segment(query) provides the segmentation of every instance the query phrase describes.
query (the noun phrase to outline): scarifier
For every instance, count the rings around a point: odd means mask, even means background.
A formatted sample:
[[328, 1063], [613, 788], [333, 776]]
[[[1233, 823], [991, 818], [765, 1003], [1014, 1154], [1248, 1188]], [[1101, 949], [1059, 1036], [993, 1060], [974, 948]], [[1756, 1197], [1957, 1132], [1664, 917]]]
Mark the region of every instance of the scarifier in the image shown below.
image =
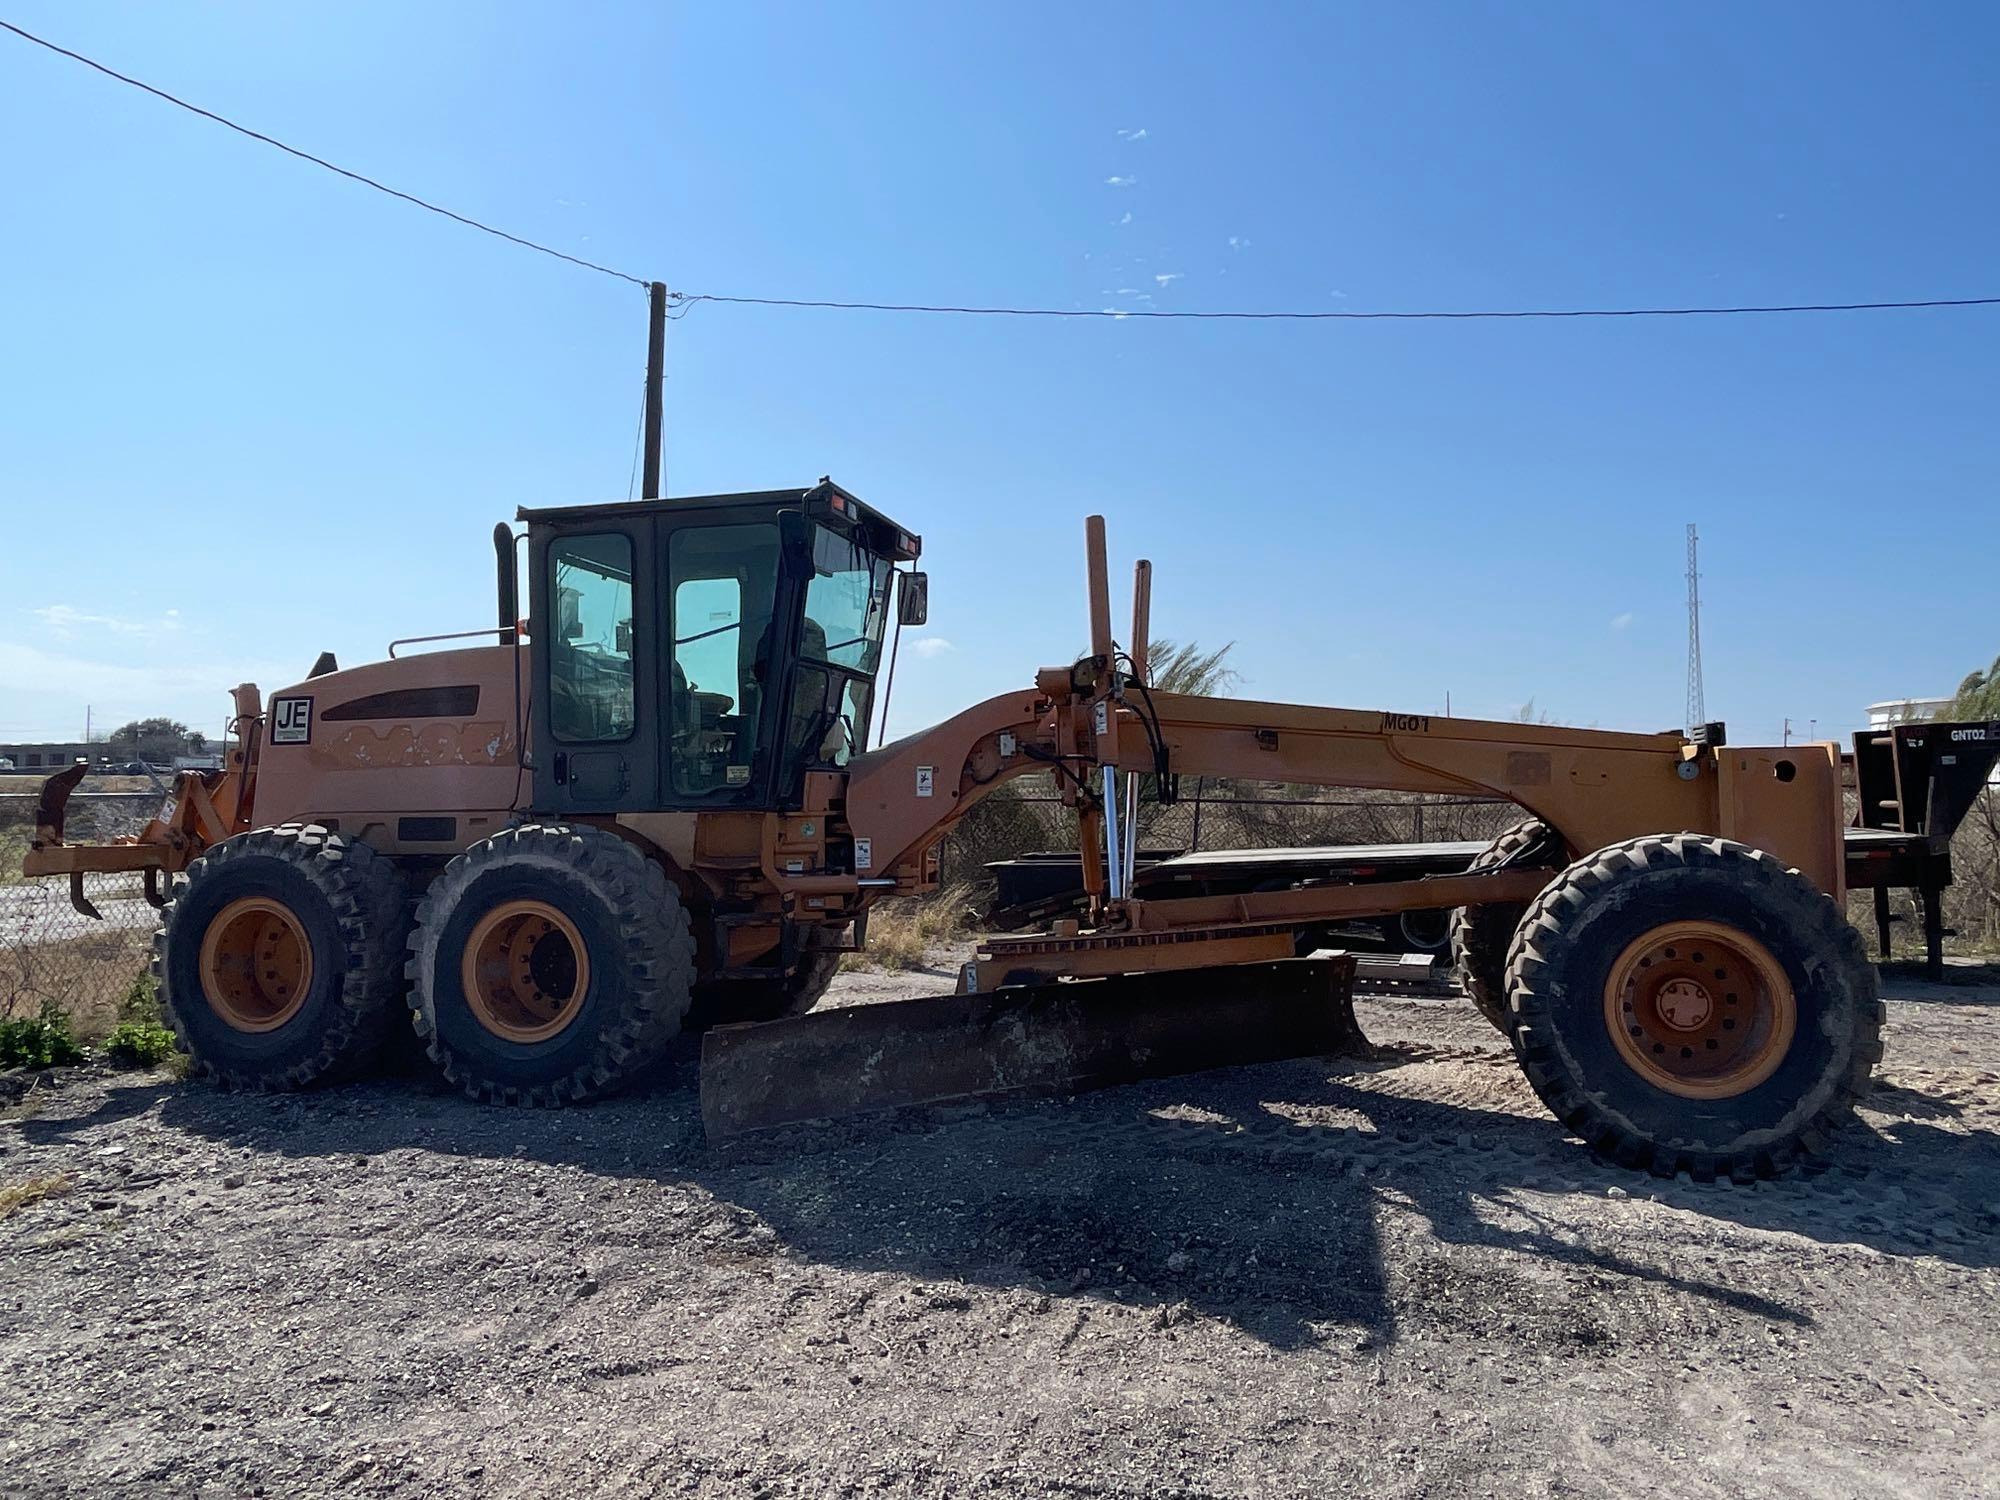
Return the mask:
[[[587, 1100], [633, 1079], [684, 1026], [709, 1027], [710, 1062], [740, 1089], [708, 1114], [737, 1128], [799, 1113], [804, 1078], [921, 1045], [952, 1078], [982, 1071], [949, 1051], [980, 1048], [1025, 1015], [1090, 1012], [1087, 1052], [1142, 1012], [1151, 974], [1187, 1052], [1207, 993], [1235, 1041], [1263, 1026], [1307, 1045], [1334, 1032], [1297, 1023], [1300, 935], [1338, 919], [1459, 906], [1471, 990], [1508, 1035], [1530, 1082], [1559, 1117], [1601, 1153], [1636, 1167], [1742, 1177], [1784, 1171], [1845, 1117], [1881, 1052], [1873, 971], [1843, 913], [1842, 803], [1836, 747], [1737, 748], [1713, 725], [1648, 735], [1173, 694], [1148, 682], [1150, 565], [1137, 564], [1130, 637], [1114, 640], [1102, 518], [1086, 521], [1090, 653], [920, 733], [870, 749], [888, 627], [923, 624], [928, 590], [917, 537], [825, 479], [806, 489], [524, 511], [529, 617], [518, 620], [516, 535], [498, 526], [499, 614], [494, 643], [442, 648], [343, 670], [325, 654], [306, 680], [269, 695], [240, 686], [225, 769], [182, 775], [164, 810], [133, 841], [85, 848], [61, 839], [73, 771], [46, 782], [28, 874], [69, 874], [80, 907], [85, 871], [141, 871], [162, 914], [155, 969], [180, 1040], [207, 1071], [238, 1086], [301, 1086], [362, 1068], [404, 1004], [444, 1073], [479, 1098], [545, 1104]], [[1137, 796], [1172, 798], [1182, 775], [1504, 798], [1529, 819], [1464, 874], [1363, 885], [1313, 883], [1225, 896], [1141, 899], [1131, 892]], [[1089, 912], [1048, 932], [984, 942], [952, 999], [806, 1019], [880, 899], [936, 890], [939, 842], [968, 809], [1012, 777], [1049, 774], [1077, 816]], [[1247, 1013], [1239, 997], [1263, 984], [1291, 999]], [[869, 1104], [866, 1077], [836, 1094], [845, 1108]]]

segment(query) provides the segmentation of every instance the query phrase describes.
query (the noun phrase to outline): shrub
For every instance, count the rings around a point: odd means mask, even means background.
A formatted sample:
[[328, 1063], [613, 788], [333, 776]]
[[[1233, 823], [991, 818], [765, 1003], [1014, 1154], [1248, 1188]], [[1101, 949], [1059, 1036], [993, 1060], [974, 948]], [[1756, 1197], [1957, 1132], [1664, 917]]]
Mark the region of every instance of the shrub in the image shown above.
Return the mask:
[[111, 1060], [125, 1066], [146, 1068], [157, 1067], [177, 1055], [177, 1042], [172, 1032], [156, 1023], [126, 1021], [119, 1024], [105, 1040], [105, 1052]]
[[68, 1016], [51, 1001], [45, 1003], [36, 1017], [0, 1021], [0, 1067], [23, 1067], [37, 1069], [83, 1062], [85, 1056], [71, 1033]]

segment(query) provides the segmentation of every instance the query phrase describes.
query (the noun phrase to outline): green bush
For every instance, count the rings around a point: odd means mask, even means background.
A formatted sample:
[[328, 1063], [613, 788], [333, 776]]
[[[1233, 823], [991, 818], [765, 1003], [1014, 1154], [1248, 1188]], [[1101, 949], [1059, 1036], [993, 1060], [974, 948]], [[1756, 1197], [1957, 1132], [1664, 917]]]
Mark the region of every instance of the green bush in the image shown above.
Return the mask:
[[172, 1032], [156, 1023], [126, 1021], [120, 1023], [105, 1040], [105, 1052], [111, 1060], [125, 1066], [150, 1068], [159, 1066], [177, 1054], [176, 1040]]
[[150, 972], [141, 971], [133, 979], [118, 1004], [117, 1016], [120, 1023], [130, 1023], [143, 1027], [159, 1027], [163, 1019], [154, 979]]
[[71, 1033], [67, 1015], [52, 1002], [45, 1002], [38, 1017], [0, 1021], [0, 1068], [22, 1067], [38, 1069], [83, 1062], [84, 1055]]
[[162, 1023], [162, 1013], [153, 976], [143, 971], [133, 979], [118, 1005], [119, 1023], [104, 1040], [104, 1052], [110, 1060], [124, 1067], [151, 1068], [176, 1062], [179, 1057], [175, 1036]]

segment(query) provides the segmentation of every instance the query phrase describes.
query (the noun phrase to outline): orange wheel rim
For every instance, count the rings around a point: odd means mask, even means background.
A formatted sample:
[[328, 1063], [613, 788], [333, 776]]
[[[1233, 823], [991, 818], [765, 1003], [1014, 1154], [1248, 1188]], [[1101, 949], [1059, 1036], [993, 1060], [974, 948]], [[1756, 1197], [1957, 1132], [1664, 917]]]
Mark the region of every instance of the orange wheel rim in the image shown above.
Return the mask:
[[302, 1006], [312, 983], [313, 967], [311, 944], [298, 917], [283, 902], [263, 897], [247, 897], [229, 903], [211, 921], [204, 936], [199, 961], [200, 980], [207, 1003], [231, 1028], [247, 1032], [268, 1032], [286, 1024]]
[[1743, 1094], [1770, 1078], [1788, 1051], [1797, 1029], [1797, 1001], [1783, 968], [1763, 944], [1737, 929], [1709, 921], [1684, 921], [1657, 926], [1632, 942], [1614, 962], [1604, 987], [1604, 1017], [1622, 1057], [1655, 1087], [1686, 1098], [1719, 1099]]
[[556, 907], [538, 900], [516, 900], [493, 908], [476, 923], [464, 950], [461, 966], [462, 988], [471, 1011], [482, 1026], [499, 1037], [517, 1043], [538, 1043], [559, 1034], [573, 1021], [588, 990], [590, 971], [587, 951], [575, 924]]

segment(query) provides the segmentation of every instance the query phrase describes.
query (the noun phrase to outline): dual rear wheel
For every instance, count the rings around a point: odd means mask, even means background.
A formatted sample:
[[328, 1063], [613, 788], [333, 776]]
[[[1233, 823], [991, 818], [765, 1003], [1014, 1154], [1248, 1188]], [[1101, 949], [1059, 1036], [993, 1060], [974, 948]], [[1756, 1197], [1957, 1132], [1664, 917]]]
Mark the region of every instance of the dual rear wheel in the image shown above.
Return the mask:
[[[531, 825], [505, 831], [454, 858], [414, 907], [396, 866], [364, 845], [315, 825], [288, 825], [232, 838], [193, 864], [177, 885], [156, 939], [155, 971], [167, 1017], [199, 1069], [234, 1087], [283, 1090], [350, 1076], [364, 1068], [405, 1015], [445, 1076], [478, 1098], [537, 1104], [578, 1102], [612, 1092], [652, 1065], [682, 1027], [695, 997], [695, 953], [687, 912], [659, 866], [613, 834], [589, 827]], [[706, 1020], [761, 1019], [810, 1007], [831, 979], [831, 963], [808, 962], [791, 981], [703, 986]]]

